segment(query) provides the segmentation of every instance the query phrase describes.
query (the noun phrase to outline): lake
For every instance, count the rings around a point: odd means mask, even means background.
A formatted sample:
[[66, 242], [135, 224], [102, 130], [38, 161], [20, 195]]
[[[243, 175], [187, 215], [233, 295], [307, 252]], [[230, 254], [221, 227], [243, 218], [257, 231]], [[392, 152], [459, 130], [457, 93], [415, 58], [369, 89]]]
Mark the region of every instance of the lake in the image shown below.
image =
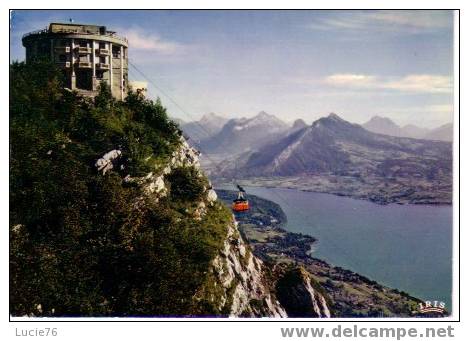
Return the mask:
[[247, 193], [256, 195], [278, 203], [286, 213], [288, 220], [286, 229], [292, 232], [298, 232], [316, 237], [318, 241], [313, 247], [313, 256], [324, 260], [334, 265], [355, 271], [392, 288], [396, 288], [424, 300], [435, 300], [444, 301], [450, 310], [451, 304], [452, 272], [452, 206], [400, 205], [395, 204], [379, 205], [366, 201], [326, 194], [279, 188], [246, 187]]

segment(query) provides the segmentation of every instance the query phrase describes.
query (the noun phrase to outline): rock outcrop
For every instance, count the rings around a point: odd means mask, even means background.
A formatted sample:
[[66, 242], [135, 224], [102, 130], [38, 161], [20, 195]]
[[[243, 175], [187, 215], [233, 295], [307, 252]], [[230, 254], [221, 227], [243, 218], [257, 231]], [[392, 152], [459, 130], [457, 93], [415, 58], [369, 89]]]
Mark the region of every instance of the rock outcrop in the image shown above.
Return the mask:
[[[114, 168], [113, 161], [119, 158], [122, 154], [123, 153], [119, 150], [114, 149], [114, 150], [109, 151], [96, 161], [95, 166], [96, 167], [99, 172], [100, 170], [103, 174], [106, 174], [106, 172]], [[53, 152], [51, 151], [50, 151], [49, 155]]]
[[215, 286], [219, 288], [219, 295], [212, 298], [218, 300], [219, 308], [224, 314], [231, 316], [258, 317], [287, 317], [287, 313], [270, 290], [263, 262], [253, 255], [251, 251], [241, 237], [237, 228], [237, 224], [234, 223], [228, 227], [228, 232], [223, 248], [213, 262], [210, 270], [213, 276]]
[[[168, 193], [168, 189], [164, 180], [166, 175], [170, 174], [172, 170], [179, 167], [192, 166], [200, 170], [199, 153], [195, 148], [191, 147], [183, 137], [181, 137], [181, 143], [179, 148], [173, 152], [169, 163], [160, 171], [155, 170], [142, 177], [132, 177], [128, 175], [123, 179], [127, 183], [133, 183], [141, 186], [144, 194], [151, 197], [156, 202], [161, 198], [166, 196]], [[208, 201], [213, 201], [213, 193], [207, 192]], [[200, 171], [200, 176], [204, 176], [203, 175]]]
[[290, 317], [332, 317], [326, 300], [327, 294], [303, 267], [296, 267], [286, 271], [280, 278], [276, 284], [277, 296], [282, 305]]

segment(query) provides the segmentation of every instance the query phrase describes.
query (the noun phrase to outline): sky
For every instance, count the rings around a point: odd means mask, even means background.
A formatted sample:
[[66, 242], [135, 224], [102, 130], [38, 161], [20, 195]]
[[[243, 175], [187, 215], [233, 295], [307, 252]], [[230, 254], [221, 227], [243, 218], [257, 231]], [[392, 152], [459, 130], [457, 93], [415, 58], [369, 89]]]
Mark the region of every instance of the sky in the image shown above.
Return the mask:
[[76, 23], [104, 25], [129, 39], [130, 80], [145, 80], [134, 67], [143, 72], [159, 89], [149, 84], [149, 98], [160, 97], [171, 116], [190, 121], [200, 118], [203, 114], [214, 112], [226, 117], [251, 117], [263, 110], [289, 122], [301, 117], [308, 123], [333, 112], [352, 122], [363, 123], [376, 115], [389, 117], [399, 125], [411, 124], [431, 128], [453, 121], [453, 13], [449, 11], [307, 11], [203, 11], [162, 10], [84, 11], [18, 10], [11, 13], [10, 60], [25, 60], [20, 37], [25, 33], [46, 27], [50, 22], [68, 22], [70, 18]]

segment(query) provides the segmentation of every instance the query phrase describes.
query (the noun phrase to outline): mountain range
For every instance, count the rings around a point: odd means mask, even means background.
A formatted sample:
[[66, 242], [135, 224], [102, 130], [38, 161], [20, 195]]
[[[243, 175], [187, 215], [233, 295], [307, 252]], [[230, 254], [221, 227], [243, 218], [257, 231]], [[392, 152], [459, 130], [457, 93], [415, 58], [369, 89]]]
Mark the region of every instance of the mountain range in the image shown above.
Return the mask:
[[453, 124], [449, 123], [433, 129], [424, 128], [409, 124], [401, 127], [387, 117], [375, 116], [361, 126], [372, 132], [393, 136], [432, 140], [451, 141], [453, 140]]
[[370, 175], [386, 177], [416, 177], [433, 178], [438, 176], [438, 172], [451, 172], [451, 144], [444, 142], [402, 138], [373, 133], [356, 124], [351, 123], [333, 114], [315, 121], [311, 126], [305, 127], [259, 149], [241, 157], [237, 161], [236, 174], [246, 176], [262, 175], [269, 176], [284, 176], [329, 173], [340, 175]]
[[450, 204], [452, 199], [452, 144], [448, 142], [398, 137], [374, 133], [364, 129], [361, 125], [351, 123], [334, 114], [317, 120], [311, 125], [298, 130], [262, 146], [258, 149], [246, 152], [231, 160], [225, 160], [218, 164], [217, 172], [212, 174], [212, 178], [225, 179], [243, 179], [245, 185], [288, 187], [347, 196], [374, 201], [380, 203], [392, 203]]
[[[205, 157], [201, 158], [205, 170], [216, 183], [225, 179], [242, 179], [261, 186], [289, 187], [361, 198], [383, 203], [389, 202], [438, 204], [451, 203], [452, 193], [452, 144], [443, 140], [451, 137], [452, 123], [431, 131], [411, 125], [400, 127], [388, 118], [375, 117], [363, 125], [351, 123], [334, 114], [319, 119], [309, 125], [300, 119], [289, 125], [271, 114], [261, 112], [251, 118], [230, 119], [214, 134], [196, 142], [192, 141]], [[414, 137], [424, 135], [426, 139]], [[218, 120], [218, 127], [223, 123]]]
[[193, 140], [194, 144], [198, 144], [202, 141], [207, 139], [219, 132], [223, 127], [229, 119], [223, 117], [214, 113], [210, 113], [203, 116], [200, 120], [191, 122], [178, 122], [185, 134], [186, 134]]
[[201, 141], [200, 144], [202, 151], [213, 154], [237, 154], [258, 148], [271, 141], [282, 136], [291, 128], [284, 122], [273, 115], [262, 111], [252, 118], [247, 118], [231, 119], [222, 127], [220, 131], [207, 139]]
[[[188, 122], [176, 119], [181, 128], [191, 144], [199, 148], [204, 154], [213, 154], [229, 156], [238, 155], [246, 152], [257, 150], [273, 141], [277, 141], [308, 126], [304, 120], [300, 119], [295, 120], [293, 124], [289, 125], [275, 116], [262, 111], [250, 118], [227, 118], [214, 113], [205, 114], [200, 120]], [[371, 132], [390, 136], [442, 141], [453, 141], [453, 124], [449, 123], [434, 129], [423, 128], [411, 124], [400, 126], [387, 117], [375, 116], [361, 126]]]

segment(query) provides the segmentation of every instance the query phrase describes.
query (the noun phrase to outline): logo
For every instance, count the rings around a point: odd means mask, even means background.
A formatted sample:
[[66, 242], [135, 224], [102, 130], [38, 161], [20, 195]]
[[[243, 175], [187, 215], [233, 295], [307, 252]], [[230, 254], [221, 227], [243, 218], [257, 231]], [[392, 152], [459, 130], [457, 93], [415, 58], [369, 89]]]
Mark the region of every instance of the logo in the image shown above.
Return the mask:
[[419, 312], [422, 313], [439, 313], [443, 314], [446, 312], [445, 309], [445, 302], [436, 300], [434, 301], [426, 301], [423, 303], [419, 303]]

